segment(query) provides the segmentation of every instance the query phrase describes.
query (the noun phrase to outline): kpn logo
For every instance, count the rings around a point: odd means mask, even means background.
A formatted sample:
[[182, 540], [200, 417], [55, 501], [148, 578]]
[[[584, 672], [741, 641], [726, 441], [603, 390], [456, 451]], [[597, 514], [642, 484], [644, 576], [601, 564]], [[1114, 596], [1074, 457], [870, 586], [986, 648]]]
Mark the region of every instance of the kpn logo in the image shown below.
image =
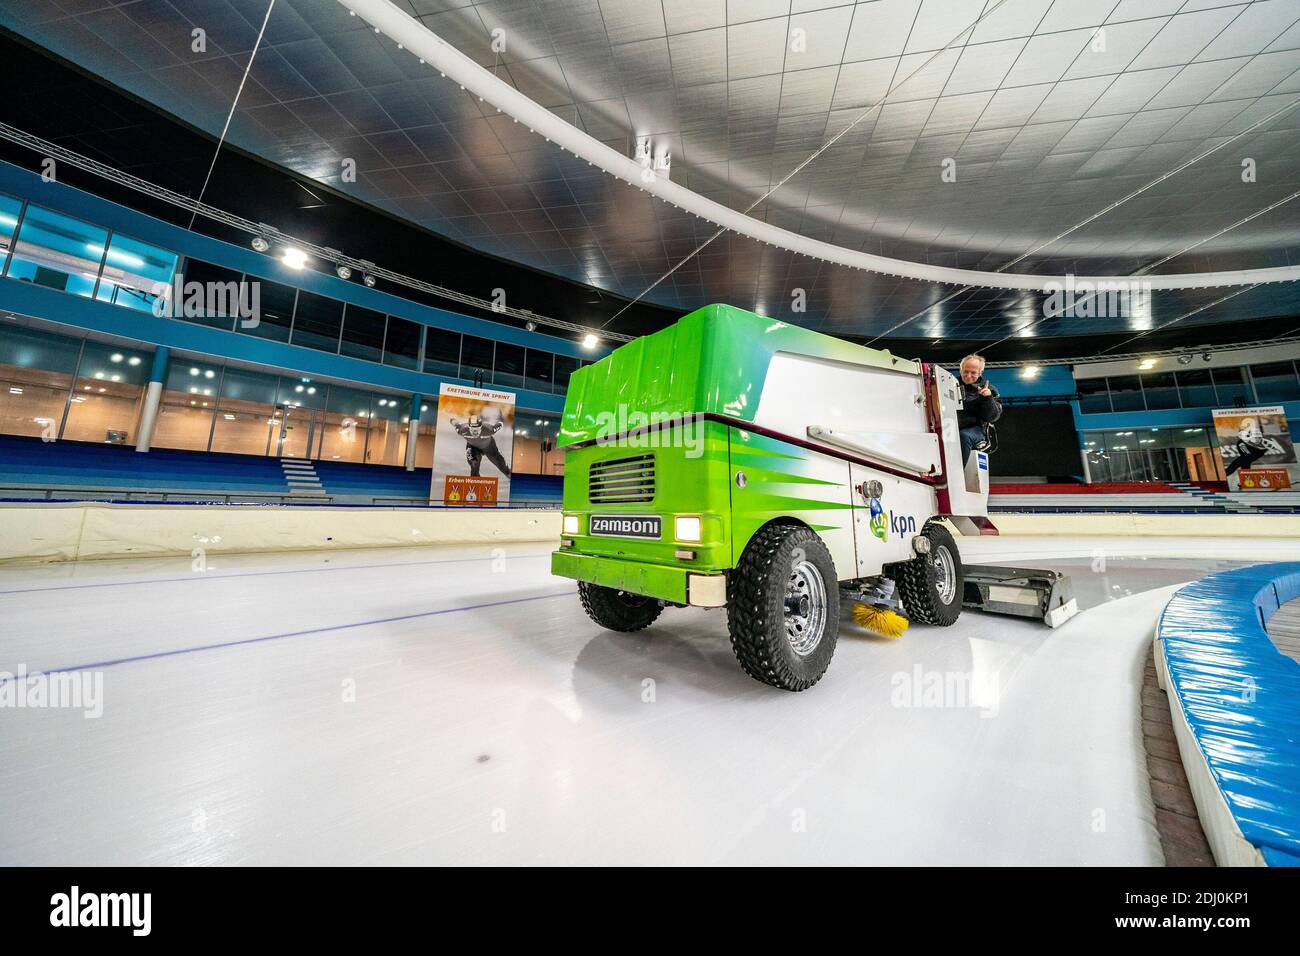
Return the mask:
[[889, 525], [883, 508], [878, 498], [871, 498], [869, 502], [870, 513], [869, 526], [872, 534], [883, 542], [887, 541]]

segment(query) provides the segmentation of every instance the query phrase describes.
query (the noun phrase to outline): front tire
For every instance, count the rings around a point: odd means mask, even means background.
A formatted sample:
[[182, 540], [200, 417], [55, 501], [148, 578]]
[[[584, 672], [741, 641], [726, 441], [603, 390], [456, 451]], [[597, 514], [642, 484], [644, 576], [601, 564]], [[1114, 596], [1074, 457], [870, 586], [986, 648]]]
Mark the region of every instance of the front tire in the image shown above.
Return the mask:
[[653, 622], [663, 610], [663, 606], [657, 599], [586, 582], [578, 582], [579, 596], [584, 609], [593, 622], [607, 629], [622, 632], [633, 632], [643, 629]]
[[755, 533], [728, 579], [728, 623], [733, 650], [744, 671], [755, 679], [781, 689], [798, 692], [808, 689], [820, 680], [831, 662], [838, 636], [839, 612], [839, 586], [833, 559], [818, 534], [802, 526], [770, 525]]
[[917, 555], [909, 561], [893, 566], [891, 575], [897, 584], [908, 618], [914, 622], [939, 626], [949, 626], [956, 622], [961, 612], [964, 589], [964, 571], [955, 540], [945, 527], [937, 523], [930, 523], [923, 528], [921, 534], [930, 541], [930, 553]]

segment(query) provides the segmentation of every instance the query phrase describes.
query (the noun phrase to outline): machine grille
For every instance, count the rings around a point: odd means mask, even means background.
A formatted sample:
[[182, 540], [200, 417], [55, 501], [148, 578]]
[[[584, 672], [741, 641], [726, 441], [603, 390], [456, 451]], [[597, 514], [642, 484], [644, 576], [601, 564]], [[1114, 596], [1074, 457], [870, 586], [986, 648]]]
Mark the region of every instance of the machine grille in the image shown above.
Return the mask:
[[653, 453], [602, 461], [591, 464], [589, 472], [589, 501], [594, 504], [644, 503], [652, 501], [655, 493], [655, 461]]

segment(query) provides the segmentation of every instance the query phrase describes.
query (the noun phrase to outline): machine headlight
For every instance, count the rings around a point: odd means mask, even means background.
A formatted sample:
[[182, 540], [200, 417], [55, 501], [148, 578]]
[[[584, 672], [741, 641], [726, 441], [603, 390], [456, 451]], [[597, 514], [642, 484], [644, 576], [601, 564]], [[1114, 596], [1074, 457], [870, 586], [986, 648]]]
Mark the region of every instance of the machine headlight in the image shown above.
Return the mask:
[[701, 538], [701, 518], [697, 516], [676, 516], [675, 521], [675, 538], [679, 541], [699, 542]]
[[563, 517], [563, 533], [575, 535], [579, 533], [579, 516], [570, 514]]

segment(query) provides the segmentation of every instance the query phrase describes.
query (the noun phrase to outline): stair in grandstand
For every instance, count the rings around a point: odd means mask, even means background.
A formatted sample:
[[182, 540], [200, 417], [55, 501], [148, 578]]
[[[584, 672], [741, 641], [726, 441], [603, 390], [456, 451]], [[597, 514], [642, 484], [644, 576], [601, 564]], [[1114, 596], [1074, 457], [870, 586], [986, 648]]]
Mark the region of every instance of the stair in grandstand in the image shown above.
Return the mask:
[[288, 458], [281, 458], [280, 463], [291, 495], [316, 496], [324, 496], [326, 492], [312, 462], [308, 460]]
[[1219, 492], [1210, 490], [1188, 482], [1169, 481], [1167, 483], [1183, 492], [1204, 501], [1223, 507], [1228, 513], [1254, 513], [1255, 509]]

